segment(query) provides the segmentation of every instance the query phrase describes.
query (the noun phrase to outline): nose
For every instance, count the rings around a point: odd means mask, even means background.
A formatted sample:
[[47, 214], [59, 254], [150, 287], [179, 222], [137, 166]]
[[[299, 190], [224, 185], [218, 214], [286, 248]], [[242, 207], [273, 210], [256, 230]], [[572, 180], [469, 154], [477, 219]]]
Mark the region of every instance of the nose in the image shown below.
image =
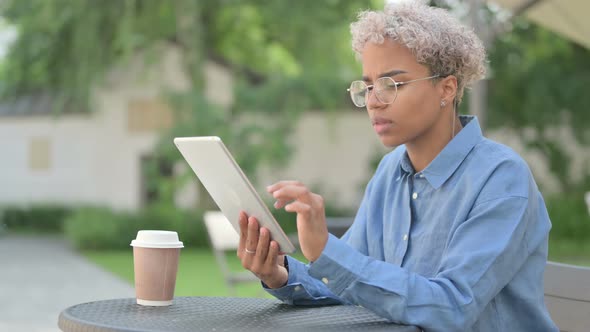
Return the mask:
[[375, 91], [375, 89], [371, 89], [367, 91], [366, 100], [366, 105], [367, 109], [377, 109], [386, 106], [386, 104], [382, 103], [377, 97]]

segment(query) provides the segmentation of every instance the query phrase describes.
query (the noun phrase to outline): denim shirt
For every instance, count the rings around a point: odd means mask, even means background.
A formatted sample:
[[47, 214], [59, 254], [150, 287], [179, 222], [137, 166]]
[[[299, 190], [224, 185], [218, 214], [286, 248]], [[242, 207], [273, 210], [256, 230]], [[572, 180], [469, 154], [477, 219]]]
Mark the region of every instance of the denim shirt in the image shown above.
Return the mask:
[[369, 184], [353, 224], [340, 240], [331, 234], [320, 257], [313, 263], [305, 264], [287, 256], [289, 271], [288, 284], [278, 289], [266, 289], [269, 293], [286, 303], [297, 305], [342, 304], [360, 305], [393, 322], [418, 326], [426, 331], [557, 331], [544, 304], [543, 277], [548, 251], [548, 236], [551, 225], [544, 202], [526, 163], [511, 149], [483, 137], [476, 117], [461, 116], [463, 128], [422, 172], [414, 172], [404, 146], [400, 146], [384, 157]]

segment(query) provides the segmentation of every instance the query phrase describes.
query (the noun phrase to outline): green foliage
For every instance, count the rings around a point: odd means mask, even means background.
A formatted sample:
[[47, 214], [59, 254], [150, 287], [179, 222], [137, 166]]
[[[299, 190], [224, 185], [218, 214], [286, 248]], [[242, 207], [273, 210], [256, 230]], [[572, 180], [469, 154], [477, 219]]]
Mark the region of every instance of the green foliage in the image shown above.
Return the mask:
[[[185, 91], [167, 94], [177, 116], [176, 127], [163, 135], [147, 172], [150, 180], [149, 187], [156, 190], [159, 202], [172, 204], [174, 191], [190, 176], [188, 172], [171, 176], [159, 174], [159, 163], [173, 165], [183, 160], [171, 143], [171, 138], [177, 136], [218, 135], [222, 137], [248, 175], [252, 176], [261, 163], [275, 168], [284, 165], [293, 151], [287, 139], [301, 111], [311, 109], [335, 109], [349, 104], [345, 91], [348, 80], [358, 75], [358, 67], [350, 50], [349, 25], [357, 11], [370, 7], [382, 7], [383, 0], [333, 0], [320, 3], [310, 0], [290, 2], [249, 0], [235, 1], [198, 1], [188, 0], [166, 1], [132, 0], [77, 1], [5, 0], [0, 8], [0, 15], [18, 28], [18, 38], [8, 54], [0, 76], [0, 97], [11, 97], [40, 92], [52, 93], [57, 100], [55, 108], [59, 113], [66, 109], [77, 112], [90, 110], [92, 90], [113, 66], [128, 60], [142, 49], [146, 55], [154, 55], [155, 45], [173, 43], [181, 48], [184, 68], [191, 86]], [[204, 98], [203, 64], [205, 59], [215, 60], [232, 71], [237, 82], [235, 103], [227, 110], [213, 105]], [[250, 115], [260, 113], [265, 121], [243, 123]]]
[[[524, 143], [533, 150], [537, 150], [547, 157], [550, 171], [559, 181], [564, 192], [571, 192], [576, 185], [564, 167], [568, 162], [569, 156], [563, 142], [546, 136], [546, 128], [563, 125], [571, 127], [575, 138], [584, 146], [590, 143], [590, 132], [587, 127], [590, 122], [590, 114], [587, 110], [590, 103], [590, 95], [587, 91], [590, 84], [590, 51], [536, 25], [529, 23], [518, 17], [514, 22], [514, 29], [498, 37], [490, 53], [491, 71], [488, 118], [490, 127], [534, 128], [537, 134], [533, 139], [521, 134]], [[590, 167], [583, 171], [582, 177], [590, 177]]]
[[[270, 295], [263, 291], [259, 282], [255, 281], [247, 284], [236, 285], [237, 294], [230, 293], [221, 270], [212, 252], [208, 249], [201, 249], [185, 248], [181, 250], [175, 289], [175, 296], [228, 296], [251, 297], [270, 297]], [[125, 250], [109, 251], [84, 251], [83, 254], [91, 261], [133, 285], [134, 281], [133, 260], [133, 254], [131, 248]], [[230, 269], [237, 271], [245, 271], [235, 254], [228, 253], [227, 258]], [[296, 252], [295, 257], [303, 261], [305, 258]]]
[[[183, 186], [187, 180], [195, 181], [195, 175], [188, 167], [181, 173], [176, 172], [173, 176], [161, 174], [159, 163], [163, 162], [170, 165], [186, 163], [172, 142], [175, 137], [202, 135], [203, 136], [217, 136], [221, 137], [240, 166], [252, 181], [256, 180], [256, 171], [261, 164], [276, 167], [283, 165], [288, 159], [292, 151], [286, 140], [288, 133], [292, 131], [293, 118], [297, 116], [296, 112], [290, 114], [286, 112], [267, 116], [261, 121], [255, 117], [248, 117], [242, 114], [233, 115], [228, 111], [210, 103], [200, 97], [198, 93], [191, 94], [171, 94], [170, 98], [176, 106], [178, 123], [174, 128], [162, 134], [154, 153], [154, 162], [147, 166], [146, 173], [149, 187], [158, 190], [158, 202], [174, 205], [174, 196], [177, 190]], [[200, 200], [199, 209], [210, 209], [215, 207], [212, 203]], [[207, 193], [201, 188], [200, 197], [208, 197]]]
[[272, 203], [266, 205], [270, 207], [270, 210], [272, 214], [279, 223], [284, 231], [287, 235], [292, 234], [297, 234], [296, 214], [287, 212], [283, 209], [276, 209], [272, 207]]
[[590, 215], [584, 199], [584, 191], [574, 191], [569, 193], [551, 197], [547, 199], [546, 203], [553, 226], [550, 235], [553, 240], [567, 239], [569, 241], [577, 243], [588, 243], [590, 240]]
[[124, 249], [129, 248], [131, 240], [135, 238], [137, 231], [146, 229], [159, 230], [169, 230], [178, 232], [179, 237], [186, 247], [208, 247], [207, 235], [202, 222], [202, 213], [182, 211], [168, 205], [153, 205], [138, 213], [116, 212], [106, 208], [96, 207], [83, 208], [76, 211], [65, 221], [65, 234], [74, 247], [81, 249], [103, 250], [108, 249]]
[[[547, 157], [549, 165], [549, 169], [552, 174], [556, 176], [562, 186], [562, 190], [565, 192], [569, 192], [576, 191], [580, 185], [580, 184], [574, 182], [571, 178], [569, 172], [564, 172], [564, 165], [568, 165], [570, 162], [570, 156], [564, 152], [563, 147], [557, 142], [543, 138], [537, 138], [536, 140], [528, 142], [527, 147], [531, 149], [536, 149], [542, 152]], [[590, 176], [589, 172], [587, 176]]]
[[100, 82], [106, 70], [116, 63], [128, 58], [132, 52], [156, 40], [170, 36], [175, 30], [175, 22], [170, 13], [174, 10], [168, 1], [150, 1], [148, 6], [142, 5], [143, 2], [131, 0], [123, 1], [78, 1], [58, 0], [48, 1], [38, 0], [20, 1], [16, 0], [2, 2], [1, 14], [9, 23], [15, 25], [18, 30], [18, 37], [7, 55], [6, 62], [1, 73], [3, 87], [1, 92], [4, 97], [33, 93], [42, 91], [51, 93], [60, 100], [56, 107], [60, 110], [66, 103], [77, 112], [89, 111], [90, 91], [93, 83]]
[[285, 114], [293, 113], [297, 110], [310, 110], [323, 111], [348, 109], [353, 107], [346, 89], [350, 83], [350, 79], [340, 78], [329, 73], [320, 73], [294, 78], [271, 78], [268, 83], [257, 86], [253, 86], [247, 82], [241, 80], [236, 88], [236, 96], [240, 103], [240, 107], [235, 112], [241, 112], [253, 110], [269, 115], [280, 113]]
[[153, 229], [170, 230], [178, 232], [179, 236], [185, 247], [193, 247], [205, 248], [209, 246], [209, 241], [202, 217], [203, 213], [199, 211], [185, 211], [166, 204], [157, 204], [148, 207], [139, 214], [137, 226], [135, 228], [135, 234], [138, 230], [145, 229]]
[[41, 205], [39, 206], [32, 206], [28, 207], [12, 206], [0, 208], [0, 224], [4, 224], [7, 229], [12, 230], [21, 230], [47, 232], [60, 232], [62, 229], [64, 219], [70, 214], [70, 208], [59, 206]]
[[66, 236], [73, 246], [79, 249], [100, 249], [127, 248], [135, 235], [135, 226], [137, 223], [137, 218], [127, 213], [117, 213], [105, 208], [88, 207], [80, 209], [72, 214], [65, 222], [64, 229]]
[[590, 84], [590, 51], [564, 39], [536, 25], [532, 25], [518, 18], [512, 31], [499, 37], [490, 53], [492, 75], [489, 99], [490, 106], [489, 119], [490, 126], [509, 126], [519, 128], [531, 125], [541, 131], [548, 126], [563, 123], [565, 118], [580, 141], [588, 143], [590, 138], [587, 132], [587, 125], [590, 121], [590, 112], [586, 111], [590, 103], [590, 95], [586, 92]]
[[549, 243], [549, 251], [548, 260], [570, 264], [586, 266], [590, 266], [590, 242], [588, 241], [583, 242], [575, 241], [565, 238], [557, 238], [553, 236], [550, 236]]
[[231, 67], [237, 76], [247, 78], [251, 83], [260, 84], [271, 78], [298, 78], [317, 75], [331, 77], [337, 81], [350, 78], [354, 61], [349, 45], [348, 25], [354, 18], [356, 11], [372, 6], [380, 6], [382, 1], [359, 0], [355, 1], [334, 0], [320, 3], [310, 0], [291, 2], [262, 2], [255, 0], [229, 1], [197, 1], [188, 0], [166, 1], [128, 0], [80, 1], [9, 0], [1, 2], [0, 15], [18, 29], [18, 38], [9, 52], [1, 76], [4, 83], [3, 96], [15, 96], [41, 91], [51, 92], [70, 102], [75, 111], [85, 111], [89, 109], [90, 90], [113, 65], [129, 59], [139, 49], [150, 49], [153, 45], [166, 41], [180, 45], [184, 52], [184, 60], [193, 88], [202, 92], [203, 82], [201, 65], [206, 57], [216, 59]]

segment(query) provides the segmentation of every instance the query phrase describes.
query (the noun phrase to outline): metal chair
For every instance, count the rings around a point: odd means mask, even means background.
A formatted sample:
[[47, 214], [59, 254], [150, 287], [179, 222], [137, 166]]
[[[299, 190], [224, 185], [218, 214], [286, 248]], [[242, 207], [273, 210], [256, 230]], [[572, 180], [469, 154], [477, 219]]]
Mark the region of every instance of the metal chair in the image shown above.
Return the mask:
[[548, 262], [545, 270], [544, 279], [544, 286], [545, 302], [552, 318], [561, 331], [574, 332], [585, 332], [590, 331], [590, 268], [572, 265], [553, 262]]
[[227, 259], [227, 252], [231, 251], [234, 256], [239, 245], [239, 236], [225, 216], [219, 211], [207, 211], [204, 215], [204, 222], [207, 229], [210, 242], [217, 262], [221, 270], [231, 296], [236, 296], [236, 284], [246, 283], [261, 282], [258, 278], [249, 271], [235, 271], [230, 268]]

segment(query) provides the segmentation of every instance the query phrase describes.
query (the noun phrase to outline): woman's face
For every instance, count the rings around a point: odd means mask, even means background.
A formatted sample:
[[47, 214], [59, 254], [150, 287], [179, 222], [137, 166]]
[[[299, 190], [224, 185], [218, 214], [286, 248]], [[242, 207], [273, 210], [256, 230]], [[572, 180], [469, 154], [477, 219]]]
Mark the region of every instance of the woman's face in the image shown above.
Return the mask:
[[[366, 107], [374, 129], [385, 146], [392, 147], [413, 142], [429, 136], [429, 134], [436, 124], [443, 119], [442, 115], [441, 104], [442, 89], [433, 84], [432, 80], [422, 80], [398, 87], [397, 96], [393, 104], [384, 104], [376, 98], [374, 91], [369, 92]], [[363, 79], [368, 86], [380, 77], [389, 76], [397, 82], [403, 82], [432, 76], [427, 67], [418, 63], [412, 53], [405, 47], [387, 38], [383, 44], [367, 43], [361, 55], [363, 71]]]

